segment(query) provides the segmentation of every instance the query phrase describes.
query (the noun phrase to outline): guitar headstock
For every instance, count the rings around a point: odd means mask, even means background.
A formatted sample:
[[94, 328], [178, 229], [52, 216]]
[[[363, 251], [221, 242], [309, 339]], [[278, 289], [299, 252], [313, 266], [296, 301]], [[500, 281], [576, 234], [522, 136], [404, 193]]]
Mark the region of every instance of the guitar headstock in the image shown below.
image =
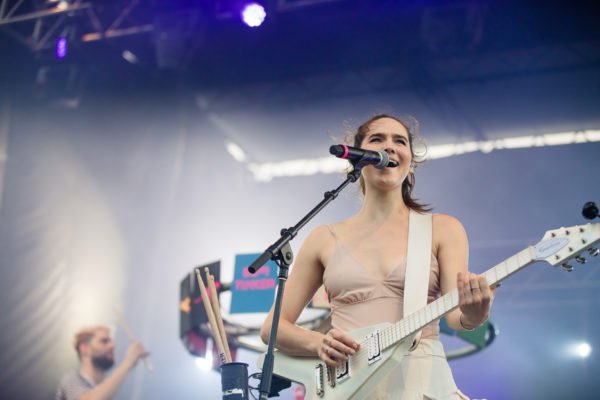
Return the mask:
[[570, 272], [573, 268], [569, 261], [574, 259], [577, 263], [584, 264], [591, 257], [596, 257], [600, 252], [597, 245], [600, 241], [600, 223], [579, 225], [547, 231], [541, 241], [534, 246], [534, 259], [539, 260], [544, 260], [554, 266], [560, 265], [565, 270]]

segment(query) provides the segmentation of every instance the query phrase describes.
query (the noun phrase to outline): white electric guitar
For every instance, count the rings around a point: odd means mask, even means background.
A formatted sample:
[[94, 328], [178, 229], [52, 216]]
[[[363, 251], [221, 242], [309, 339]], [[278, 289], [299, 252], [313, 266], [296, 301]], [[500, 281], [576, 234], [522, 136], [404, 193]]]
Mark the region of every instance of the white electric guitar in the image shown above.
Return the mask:
[[[449, 312], [458, 306], [458, 293], [456, 289], [396, 323], [384, 323], [348, 332], [351, 337], [361, 343], [361, 348], [341, 368], [331, 368], [317, 357], [300, 357], [288, 356], [278, 351], [275, 354], [273, 373], [305, 386], [306, 400], [322, 399], [331, 400], [355, 400], [369, 398], [369, 394], [377, 385], [402, 359], [409, 350], [417, 333], [425, 326]], [[600, 252], [596, 245], [600, 240], [600, 223], [595, 223], [547, 231], [542, 240], [534, 246], [530, 246], [483, 273], [488, 283], [493, 286], [520, 270], [538, 261], [545, 261], [554, 266], [560, 265], [566, 272], [574, 269], [568, 262], [573, 259], [582, 264], [586, 262], [585, 256], [597, 256]], [[263, 367], [264, 354], [258, 358], [258, 366]]]

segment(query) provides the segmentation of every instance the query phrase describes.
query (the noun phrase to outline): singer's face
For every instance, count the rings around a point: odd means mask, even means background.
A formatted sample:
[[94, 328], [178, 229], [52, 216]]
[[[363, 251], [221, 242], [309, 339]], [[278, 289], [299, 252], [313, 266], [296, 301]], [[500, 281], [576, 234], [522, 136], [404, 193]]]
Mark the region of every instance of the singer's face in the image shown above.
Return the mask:
[[409, 134], [406, 128], [399, 122], [390, 118], [382, 118], [372, 122], [367, 132], [361, 145], [362, 148], [370, 150], [378, 151], [382, 150], [387, 152], [391, 160], [397, 162], [398, 166], [394, 168], [377, 169], [372, 166], [365, 167], [363, 171], [366, 180], [370, 180], [376, 177], [388, 186], [400, 187], [402, 183], [408, 174], [412, 160], [412, 155], [409, 138]]

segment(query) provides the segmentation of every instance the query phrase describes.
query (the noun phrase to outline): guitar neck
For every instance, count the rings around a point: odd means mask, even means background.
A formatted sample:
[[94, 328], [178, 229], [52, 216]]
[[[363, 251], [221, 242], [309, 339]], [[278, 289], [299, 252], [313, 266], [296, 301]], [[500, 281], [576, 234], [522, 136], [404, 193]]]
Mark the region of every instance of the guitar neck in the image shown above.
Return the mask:
[[[391, 347], [408, 336], [420, 330], [430, 323], [448, 313], [458, 306], [458, 290], [456, 289], [440, 297], [418, 311], [404, 318], [400, 321], [391, 325], [380, 332], [381, 347], [384, 349]], [[513, 274], [537, 261], [534, 257], [534, 249], [530, 246], [488, 270], [483, 274], [490, 286], [494, 286]]]

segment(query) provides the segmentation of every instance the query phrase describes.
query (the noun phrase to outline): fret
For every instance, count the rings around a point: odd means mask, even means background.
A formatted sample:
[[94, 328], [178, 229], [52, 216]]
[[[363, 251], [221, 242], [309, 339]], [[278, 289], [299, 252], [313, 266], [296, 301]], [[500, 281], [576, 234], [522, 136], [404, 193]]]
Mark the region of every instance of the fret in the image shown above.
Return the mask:
[[414, 313], [412, 317], [412, 326], [411, 333], [412, 333], [418, 330], [419, 324], [418, 317], [418, 313]]
[[448, 303], [449, 297], [448, 295], [444, 295], [443, 297], [442, 295], [443, 307], [444, 305], [444, 310], [448, 310], [449, 308]]
[[418, 312], [414, 313], [413, 324], [413, 329], [411, 332], [417, 331], [419, 329], [420, 325], [420, 314], [421, 313]]
[[402, 338], [406, 337], [407, 334], [406, 323], [404, 319], [401, 324], [401, 334]]
[[500, 279], [503, 279], [507, 277], [508, 275], [506, 262], [503, 262], [498, 265], [498, 271], [500, 275]]
[[416, 312], [418, 313], [415, 313], [414, 322], [413, 328], [414, 328], [412, 332], [414, 332], [418, 330], [421, 326], [421, 322], [420, 324], [421, 319], [420, 317], [421, 313], [420, 312]]
[[513, 273], [517, 270], [519, 266], [517, 262], [517, 257], [514, 256], [509, 258], [506, 261], [508, 267], [509, 275]]
[[428, 306], [425, 309], [426, 317], [427, 321], [433, 321], [435, 318], [434, 319], [433, 314], [432, 307]]
[[450, 306], [448, 309], [448, 311], [458, 306], [458, 292], [455, 288], [450, 294], [451, 302]]
[[494, 284], [499, 281], [498, 280], [495, 267], [494, 269], [493, 267], [492, 269], [488, 270], [484, 275], [489, 285]]

